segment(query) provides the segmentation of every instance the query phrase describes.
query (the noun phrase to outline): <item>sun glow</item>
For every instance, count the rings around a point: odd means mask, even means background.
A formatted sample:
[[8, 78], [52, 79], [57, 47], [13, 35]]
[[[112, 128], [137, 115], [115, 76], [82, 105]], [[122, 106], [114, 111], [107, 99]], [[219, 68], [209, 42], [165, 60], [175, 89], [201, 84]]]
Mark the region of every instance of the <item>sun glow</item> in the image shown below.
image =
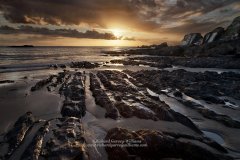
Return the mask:
[[110, 29], [110, 30], [114, 35], [115, 36], [118, 38], [121, 38], [119, 37], [123, 36], [124, 30], [115, 28], [116, 29]]

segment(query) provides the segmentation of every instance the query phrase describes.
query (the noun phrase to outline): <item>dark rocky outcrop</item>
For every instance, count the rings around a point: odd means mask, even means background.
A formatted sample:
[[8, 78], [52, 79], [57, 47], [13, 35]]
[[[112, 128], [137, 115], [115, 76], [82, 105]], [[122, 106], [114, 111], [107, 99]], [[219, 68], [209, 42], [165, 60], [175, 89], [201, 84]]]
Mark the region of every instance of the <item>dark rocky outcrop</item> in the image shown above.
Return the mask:
[[33, 125], [36, 121], [35, 118], [31, 112], [27, 112], [27, 113], [18, 118], [18, 119], [15, 123], [12, 129], [5, 135], [5, 139], [8, 143], [9, 144], [8, 151], [8, 156], [12, 154], [12, 153], [22, 142], [25, 136], [29, 130]]
[[[223, 96], [229, 96], [239, 100], [240, 98], [240, 93], [238, 88], [240, 87], [236, 82], [240, 81], [240, 74], [232, 73], [226, 73], [218, 74], [215, 72], [208, 72], [200, 73], [188, 72], [184, 70], [176, 70], [171, 72], [167, 71], [149, 71], [129, 72], [129, 74], [140, 82], [146, 87], [150, 89], [159, 94], [163, 94], [161, 90], [166, 90], [164, 89], [170, 88], [174, 90], [176, 89], [180, 90], [172, 93], [180, 101], [182, 97], [182, 92], [191, 97], [199, 100], [203, 100], [208, 103], [225, 105], [225, 100], [218, 97]], [[192, 109], [195, 109], [202, 115], [206, 118], [214, 120], [219, 122], [229, 127], [236, 128], [240, 128], [240, 122], [232, 119], [232, 118], [226, 115], [222, 115], [214, 112], [199, 105], [191, 105], [191, 103], [187, 103], [183, 102], [186, 106], [190, 105]], [[176, 119], [177, 115], [173, 114], [176, 120], [177, 121], [185, 125], [189, 124], [189, 128], [194, 128], [190, 121], [189, 121], [183, 117]]]
[[229, 25], [225, 32], [221, 38], [221, 40], [225, 41], [230, 40], [239, 39], [240, 37], [240, 16], [238, 17], [236, 17], [233, 21], [230, 26]]
[[36, 83], [35, 86], [34, 85], [31, 89], [31, 91], [35, 91], [40, 89], [44, 87], [46, 85], [52, 82], [53, 80], [56, 76], [55, 75], [51, 75], [51, 76], [48, 77], [50, 78], [44, 79]]
[[81, 72], [71, 73], [69, 71], [66, 71], [58, 73], [58, 75], [53, 75], [46, 79], [44, 79], [38, 82], [35, 86], [31, 88], [31, 91], [34, 91], [44, 87], [44, 86], [49, 85], [45, 88], [47, 88], [49, 92], [52, 92], [59, 88], [59, 92], [57, 92], [61, 95], [64, 95], [65, 99], [63, 103], [62, 109], [61, 112], [62, 116], [67, 117], [76, 117], [80, 118], [84, 116], [86, 114], [85, 97], [84, 81], [85, 79], [84, 75]]
[[119, 112], [110, 99], [103, 89], [101, 88], [100, 84], [95, 75], [91, 74], [90, 75], [90, 90], [92, 91], [93, 95], [95, 98], [96, 104], [98, 104], [102, 107], [106, 109], [107, 113], [106, 111], [105, 117], [108, 117], [114, 119], [118, 119], [120, 116]]
[[[14, 148], [9, 148], [9, 151], [7, 155], [5, 155], [3, 159], [37, 159], [35, 160], [41, 159], [45, 160], [46, 159], [73, 159], [86, 160], [88, 159], [88, 155], [86, 151], [86, 147], [85, 140], [83, 136], [84, 133], [81, 121], [79, 118], [71, 117], [59, 118], [53, 119], [46, 121], [41, 120], [41, 122], [36, 123], [32, 124], [32, 114], [28, 113], [20, 118], [15, 124], [22, 124], [22, 123], [26, 124], [31, 123], [33, 130], [37, 129], [39, 124], [40, 128], [35, 133], [31, 131], [32, 133], [26, 132], [24, 128], [20, 130], [18, 126], [15, 125], [11, 131], [6, 134], [7, 138], [5, 143], [9, 144], [9, 146], [12, 146], [14, 141], [18, 138], [23, 143], [28, 144], [24, 141], [30, 141], [29, 145], [23, 146], [19, 146], [18, 142], [14, 142]], [[25, 132], [25, 134], [15, 134], [15, 132]], [[33, 137], [32, 139], [29, 137]]]
[[214, 42], [220, 40], [221, 35], [222, 36], [224, 32], [224, 28], [220, 27], [217, 28], [210, 32], [205, 35], [203, 39], [203, 44]]
[[226, 115], [222, 115], [208, 109], [204, 108], [198, 108], [197, 110], [205, 117], [209, 119], [215, 120], [222, 123], [223, 124], [228, 127], [236, 128], [240, 129], [240, 122], [232, 119], [232, 118]]
[[0, 80], [0, 84], [9, 83], [14, 83], [14, 81], [12, 80], [2, 80], [1, 82]]
[[86, 160], [88, 159], [88, 155], [86, 151], [86, 146], [84, 136], [84, 132], [81, 120], [80, 118], [72, 117], [55, 118], [48, 120], [36, 120], [31, 112], [27, 112], [16, 121], [12, 129], [6, 133], [4, 138], [4, 142], [1, 142], [1, 145], [6, 144], [8, 147], [8, 151], [0, 154], [2, 155], [1, 159], [23, 159], [21, 160], [34, 159], [36, 160], [41, 159], [43, 160], [48, 159], [73, 159]]
[[199, 33], [191, 33], [186, 35], [185, 35], [183, 40], [182, 41], [182, 45], [184, 46], [199, 45], [202, 43], [203, 38], [201, 34]]
[[85, 97], [84, 80], [84, 76], [82, 73], [78, 72], [74, 74], [73, 73], [71, 81], [70, 79], [69, 81], [70, 74], [66, 80], [66, 81], [61, 82], [63, 83], [59, 90], [59, 93], [64, 95], [65, 96], [65, 100], [62, 107], [61, 113], [63, 117], [75, 117], [80, 118], [84, 116], [85, 116], [86, 112]]
[[86, 107], [84, 102], [81, 102], [83, 101], [77, 103], [75, 102], [65, 100], [63, 104], [63, 106], [61, 110], [61, 113], [63, 117], [77, 117], [81, 118], [81, 117], [85, 116], [86, 112]]
[[72, 62], [70, 65], [71, 68], [83, 68], [90, 69], [99, 67], [99, 64], [97, 63], [93, 63], [86, 61], [81, 61], [79, 62]]
[[[129, 131], [125, 129], [119, 128], [114, 128], [109, 131], [105, 139], [108, 143], [108, 147], [106, 147], [106, 152], [107, 150], [109, 160], [119, 160], [126, 159], [124, 160], [137, 159], [149, 159], [156, 160], [154, 159], [174, 158], [178, 158], [186, 160], [231, 160], [232, 158], [222, 154], [222, 150], [220, 146], [219, 152], [213, 152], [207, 149], [205, 145], [201, 145], [204, 140], [202, 138], [192, 137], [181, 135], [177, 136], [173, 135], [152, 130]], [[119, 144], [119, 142], [128, 147], [109, 147], [110, 145]], [[211, 142], [204, 141], [208, 147], [214, 146]], [[134, 145], [142, 145], [142, 147], [132, 147]], [[200, 143], [194, 143], [194, 141], [198, 141]], [[128, 146], [130, 143], [132, 146]], [[218, 147], [214, 148], [218, 150]]]
[[131, 75], [133, 77], [143, 84], [147, 87], [158, 93], [162, 93], [159, 91], [169, 88], [179, 89], [182, 92], [196, 99], [204, 99], [211, 103], [218, 103], [222, 104], [224, 102], [217, 97], [221, 96], [230, 96], [236, 99], [240, 99], [240, 93], [238, 88], [240, 87], [238, 83], [236, 83], [240, 81], [240, 74], [230, 72], [226, 73], [219, 74], [215, 72], [206, 72], [202, 73], [192, 72], [188, 72], [184, 70], [175, 70], [171, 72], [162, 70], [163, 71], [144, 71], [132, 72]]
[[[195, 124], [191, 123], [193, 122], [185, 116], [174, 111], [165, 103], [161, 101], [157, 101], [153, 100], [144, 94], [146, 88], [138, 87], [134, 86], [134, 84], [140, 85], [136, 80], [128, 76], [124, 73], [117, 71], [98, 71], [97, 75], [103, 85], [105, 89], [104, 91], [100, 85], [100, 83], [95, 77], [96, 76], [91, 74], [90, 78], [91, 82], [91, 89], [95, 98], [96, 103], [106, 108], [108, 114], [110, 108], [116, 108], [121, 116], [127, 118], [133, 117], [137, 117], [143, 119], [150, 119], [156, 121], [160, 120], [173, 122], [175, 121], [180, 123], [190, 128], [196, 132], [201, 134], [202, 133]], [[107, 96], [103, 96], [106, 94]]]
[[[45, 146], [42, 146], [42, 152], [41, 156], [45, 158], [46, 159], [72, 159], [87, 160], [88, 158], [86, 151], [85, 139], [83, 137], [84, 132], [83, 129], [80, 119], [71, 117], [66, 117], [68, 118], [63, 118], [56, 122], [56, 124], [53, 123], [49, 128], [49, 133], [51, 136], [50, 140], [46, 138], [42, 139], [46, 141]], [[52, 135], [50, 134], [53, 133]], [[46, 137], [48, 136], [47, 134]]]
[[236, 120], [235, 120], [230, 117], [229, 116], [217, 113], [207, 108], [203, 108], [205, 107], [199, 104], [197, 104], [191, 101], [185, 100], [178, 100], [182, 103], [187, 107], [192, 108], [190, 109], [195, 109], [197, 111], [204, 117], [208, 119], [214, 120], [219, 122], [228, 127], [235, 128], [240, 128], [240, 122]]

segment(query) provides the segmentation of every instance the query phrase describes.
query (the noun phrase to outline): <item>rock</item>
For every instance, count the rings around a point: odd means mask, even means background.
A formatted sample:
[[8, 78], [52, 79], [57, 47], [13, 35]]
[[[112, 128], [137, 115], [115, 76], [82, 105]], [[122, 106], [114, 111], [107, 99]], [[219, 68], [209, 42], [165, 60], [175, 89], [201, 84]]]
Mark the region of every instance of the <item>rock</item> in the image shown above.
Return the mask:
[[105, 117], [107, 117], [117, 120], [120, 116], [119, 112], [112, 102], [109, 97], [101, 87], [100, 84], [95, 75], [91, 74], [90, 75], [90, 89], [92, 92], [95, 99], [96, 104], [97, 104], [106, 109], [107, 113], [106, 111]]
[[9, 83], [14, 83], [14, 81], [12, 80], [2, 80], [1, 82], [0, 80], [0, 84]]
[[32, 92], [38, 90], [42, 88], [46, 85], [52, 82], [53, 78], [57, 76], [54, 75], [53, 75], [49, 76], [49, 78], [45, 79], [44, 79], [36, 83], [35, 86], [34, 85], [31, 89]]
[[66, 117], [60, 118], [50, 120], [45, 123], [37, 132], [30, 144], [26, 149], [20, 159], [44, 159], [42, 160], [49, 159], [71, 159], [88, 160], [88, 155], [86, 149], [85, 140], [83, 136], [84, 134], [83, 125], [82, 127], [81, 119], [73, 117]]
[[186, 35], [185, 35], [183, 40], [182, 41], [182, 45], [184, 46], [199, 45], [202, 43], [203, 38], [201, 34], [199, 33], [191, 33]]
[[209, 103], [221, 104], [225, 104], [224, 100], [220, 99], [217, 97], [209, 95], [205, 95], [201, 96], [201, 98]]
[[221, 38], [221, 40], [227, 41], [230, 40], [239, 39], [240, 37], [240, 16], [238, 17], [236, 17], [231, 24], [226, 30], [224, 34]]
[[123, 99], [119, 96], [114, 96], [114, 99], [117, 101], [121, 101]]
[[[183, 93], [195, 99], [208, 101], [208, 103], [219, 104], [225, 104], [224, 100], [217, 97], [224, 96], [228, 96], [232, 97], [236, 99], [240, 99], [240, 95], [238, 82], [240, 82], [240, 74], [234, 73], [225, 73], [219, 74], [215, 72], [208, 72], [200, 73], [188, 72], [184, 70], [176, 70], [171, 72], [167, 71], [141, 71], [128, 73], [133, 77], [143, 84], [145, 88], [149, 88], [150, 89], [158, 94], [162, 94], [161, 91], [167, 88], [171, 88], [180, 90]], [[209, 110], [204, 109], [204, 106], [199, 105], [190, 103], [180, 99], [176, 99], [179, 101], [184, 101], [181, 103], [185, 103], [185, 105], [197, 110], [201, 114], [205, 117], [219, 122], [229, 127], [235, 128], [239, 128], [239, 122], [226, 115], [221, 115]], [[168, 110], [168, 112], [161, 111], [159, 113], [164, 113], [163, 116], [170, 112], [171, 112], [172, 121], [177, 121], [194, 130], [198, 132], [198, 129], [194, 126], [190, 120], [183, 116]], [[157, 108], [155, 107], [150, 108], [156, 113], [159, 112], [151, 108]], [[161, 119], [164, 117], [159, 114], [158, 118]]]
[[[78, 73], [74, 74], [74, 77], [73, 75], [72, 81], [69, 82], [65, 84], [65, 82], [60, 89], [60, 93], [63, 93], [67, 100], [68, 99], [75, 101], [80, 101], [84, 102], [85, 99], [84, 98], [85, 90], [84, 92], [83, 79], [84, 79], [80, 72], [77, 72]], [[79, 73], [79, 75], [77, 74]]]
[[[105, 147], [108, 154], [108, 160], [120, 160], [124, 159], [129, 160], [134, 158], [137, 159], [155, 159], [174, 158], [178, 158], [192, 160], [229, 160], [234, 159], [223, 154], [217, 154], [210, 151], [201, 144], [203, 140], [195, 137], [191, 137], [183, 135], [180, 135], [176, 138], [169, 134], [151, 130], [128, 131], [128, 130], [120, 128], [115, 128], [110, 130], [109, 130], [105, 138], [108, 145], [114, 145], [121, 143], [124, 145], [132, 144], [130, 145], [142, 145], [142, 147], [135, 147], [131, 146], [125, 147]], [[182, 141], [178, 140], [182, 137], [188, 141]], [[200, 142], [195, 144], [192, 140]], [[207, 142], [204, 144], [208, 144]], [[207, 147], [211, 147], [210, 145]]]
[[112, 109], [108, 109], [108, 112], [105, 113], [105, 118], [109, 118], [108, 117], [112, 119], [119, 119], [117, 118], [121, 116], [118, 115], [120, 115], [118, 111], [114, 106]]
[[236, 99], [240, 99], [240, 94], [237, 88], [239, 87], [238, 82], [240, 82], [240, 75], [236, 73], [231, 73], [225, 74], [227, 73], [218, 74], [215, 72], [208, 72], [200, 73], [188, 72], [184, 70], [175, 70], [171, 72], [162, 70], [163, 71], [157, 71], [151, 70], [153, 71], [140, 71], [131, 73], [130, 75], [137, 80], [156, 93], [161, 94], [161, 90], [168, 88], [178, 89], [185, 94], [192, 97], [196, 99], [201, 99], [201, 97], [205, 97], [208, 101], [212, 101], [212, 103], [225, 103], [220, 99], [216, 97], [223, 96], [228, 96], [232, 97]]
[[99, 67], [99, 64], [97, 63], [91, 63], [87, 61], [81, 61], [79, 62], [72, 62], [70, 65], [71, 68], [83, 68], [90, 69]]
[[129, 106], [122, 102], [117, 102], [115, 105], [116, 107], [119, 111], [121, 115], [122, 116], [126, 118], [129, 118], [133, 116], [133, 112], [134, 112], [133, 108], [129, 107]]
[[176, 91], [172, 94], [176, 97], [182, 98], [183, 95], [182, 94], [180, 91]]
[[236, 120], [235, 120], [230, 117], [226, 115], [222, 115], [208, 109], [204, 108], [198, 108], [197, 110], [205, 117], [209, 119], [212, 119], [220, 122], [226, 126], [228, 127], [237, 128], [239, 129], [240, 127], [240, 122]]
[[58, 69], [58, 65], [57, 64], [54, 64], [50, 65], [50, 68]]
[[175, 120], [176, 121], [190, 128], [196, 132], [200, 134], [202, 134], [202, 132], [190, 119], [183, 115], [179, 113], [172, 110], [170, 110], [170, 112], [173, 116]]
[[[202, 133], [198, 128], [198, 127], [193, 124], [192, 121], [185, 116], [175, 112], [165, 103], [160, 101], [159, 100], [155, 101], [138, 93], [142, 93], [146, 90], [144, 86], [140, 85], [140, 87], [133, 87], [134, 85], [138, 86], [137, 81], [138, 78], [132, 79], [134, 78], [129, 78], [121, 72], [117, 71], [99, 71], [97, 75], [107, 90], [108, 95], [114, 95], [115, 98], [117, 94], [122, 97], [122, 101], [116, 101], [112, 98], [110, 103], [109, 101], [107, 104], [103, 104], [104, 101], [100, 102], [103, 106], [107, 106], [112, 103], [118, 110], [122, 117], [129, 118], [134, 116], [143, 119], [151, 119], [155, 121], [159, 120], [170, 121], [176, 121], [190, 128], [198, 133]], [[146, 75], [142, 74], [144, 75], [139, 75], [140, 78], [146, 78]], [[141, 91], [142, 86], [144, 89]], [[157, 78], [156, 81], [160, 81]], [[95, 100], [98, 100], [97, 96]], [[151, 75], [155, 75], [154, 73]], [[102, 95], [104, 94], [106, 93], [102, 93]], [[155, 84], [155, 80], [154, 81]]]
[[86, 112], [86, 107], [84, 103], [83, 104], [81, 103], [75, 103], [71, 101], [66, 101], [65, 99], [63, 106], [61, 110], [61, 113], [63, 117], [76, 117], [80, 118], [84, 116], [85, 116]]
[[[44, 138], [49, 131], [50, 122], [48, 121], [43, 125], [42, 125], [35, 135], [33, 139], [30, 144], [19, 158], [22, 159], [33, 159], [38, 160], [41, 154], [42, 150], [43, 142]], [[40, 125], [39, 123], [38, 125]]]
[[163, 48], [168, 47], [168, 46], [167, 42], [164, 42], [159, 45], [154, 45], [152, 46], [156, 49], [160, 49]]
[[11, 155], [11, 154], [22, 142], [25, 136], [25, 135], [30, 128], [35, 122], [36, 121], [35, 118], [31, 112], [28, 112], [26, 113], [20, 117], [18, 119], [15, 123], [12, 129], [10, 131], [9, 130], [5, 136], [6, 141], [9, 143], [9, 148], [8, 146], [9, 153], [7, 154]]
[[66, 68], [66, 65], [64, 64], [62, 64], [58, 66], [61, 68], [64, 69]]
[[209, 43], [220, 40], [220, 38], [223, 34], [224, 32], [224, 28], [220, 27], [217, 28], [210, 32], [205, 35], [203, 39], [203, 44]]

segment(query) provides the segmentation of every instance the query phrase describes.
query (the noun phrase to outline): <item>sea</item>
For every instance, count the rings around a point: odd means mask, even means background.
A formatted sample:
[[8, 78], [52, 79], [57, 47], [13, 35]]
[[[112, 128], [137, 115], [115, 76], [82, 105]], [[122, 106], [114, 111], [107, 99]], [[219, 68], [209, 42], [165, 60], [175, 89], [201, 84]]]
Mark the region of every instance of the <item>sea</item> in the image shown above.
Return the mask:
[[106, 51], [117, 51], [129, 49], [131, 47], [62, 47], [58, 46], [52, 47], [45, 47], [40, 47], [4, 47], [0, 47], [0, 73], [11, 72], [39, 69], [47, 67], [51, 64], [63, 64], [75, 61], [81, 61], [100, 62], [104, 62], [110, 58], [103, 54]]

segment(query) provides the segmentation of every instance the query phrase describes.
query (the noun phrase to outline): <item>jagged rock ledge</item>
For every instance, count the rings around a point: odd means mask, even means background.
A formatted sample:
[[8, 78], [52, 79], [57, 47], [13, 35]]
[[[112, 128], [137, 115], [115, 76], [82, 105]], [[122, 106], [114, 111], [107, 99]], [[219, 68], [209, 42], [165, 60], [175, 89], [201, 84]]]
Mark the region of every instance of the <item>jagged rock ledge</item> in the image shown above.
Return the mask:
[[[126, 159], [124, 160], [137, 159], [153, 159], [176, 158], [192, 160], [231, 160], [232, 158], [223, 154], [226, 153], [226, 150], [214, 142], [210, 140], [202, 138], [196, 138], [191, 136], [185, 135], [181, 135], [165, 133], [160, 132], [152, 130], [146, 130], [130, 131], [126, 129], [120, 128], [116, 128], [109, 130], [105, 139], [107, 144], [106, 151], [107, 151], [109, 160], [119, 160]], [[126, 147], [112, 147], [110, 146], [118, 145], [120, 144]]]

